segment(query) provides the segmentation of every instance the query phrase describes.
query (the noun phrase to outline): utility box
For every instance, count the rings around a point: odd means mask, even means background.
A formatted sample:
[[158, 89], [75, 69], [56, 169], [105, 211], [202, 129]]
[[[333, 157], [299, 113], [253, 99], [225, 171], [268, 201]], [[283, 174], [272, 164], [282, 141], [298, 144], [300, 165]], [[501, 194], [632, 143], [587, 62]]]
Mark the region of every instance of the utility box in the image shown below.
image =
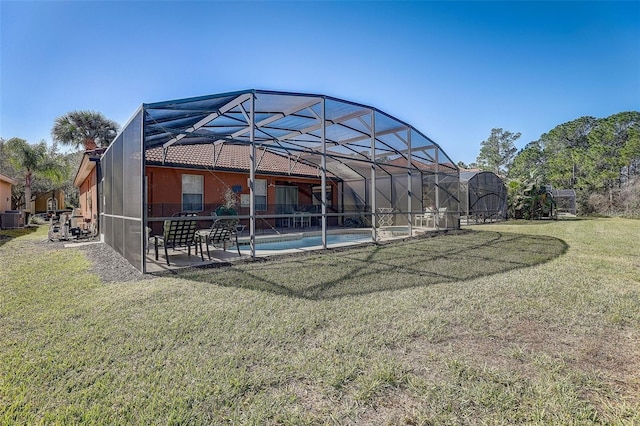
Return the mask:
[[18, 210], [9, 210], [4, 213], [0, 214], [0, 228], [5, 229], [22, 228], [25, 224], [25, 212]]

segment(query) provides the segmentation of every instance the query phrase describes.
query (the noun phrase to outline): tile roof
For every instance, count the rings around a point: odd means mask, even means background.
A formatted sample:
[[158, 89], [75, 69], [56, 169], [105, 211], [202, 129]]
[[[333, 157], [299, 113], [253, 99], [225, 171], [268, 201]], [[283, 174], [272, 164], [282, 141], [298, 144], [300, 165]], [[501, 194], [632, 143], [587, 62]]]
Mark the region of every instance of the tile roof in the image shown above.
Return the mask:
[[[182, 166], [224, 170], [243, 171], [249, 172], [250, 162], [250, 145], [236, 145], [219, 143], [212, 144], [174, 145], [168, 147], [166, 159], [164, 164], [172, 166]], [[261, 148], [256, 148], [256, 158], [259, 163], [256, 171], [264, 173], [320, 177], [320, 168], [297, 161], [294, 157], [289, 157], [268, 151]], [[146, 160], [148, 164], [163, 165], [163, 153], [162, 146], [146, 150]]]
[[0, 175], [0, 181], [3, 181], [11, 184], [12, 185], [17, 185], [17, 180], [14, 179], [8, 176], [1, 174]]

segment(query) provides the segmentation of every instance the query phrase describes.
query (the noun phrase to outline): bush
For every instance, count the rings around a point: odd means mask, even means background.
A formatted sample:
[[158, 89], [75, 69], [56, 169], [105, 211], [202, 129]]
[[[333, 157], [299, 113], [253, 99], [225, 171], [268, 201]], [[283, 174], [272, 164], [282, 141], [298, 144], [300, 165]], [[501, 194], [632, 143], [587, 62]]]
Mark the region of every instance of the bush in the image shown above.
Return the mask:
[[602, 215], [613, 216], [640, 217], [640, 179], [636, 179], [627, 185], [621, 188], [614, 189], [610, 193], [596, 193], [588, 195], [585, 205], [585, 214], [592, 214], [594, 213]]
[[30, 216], [29, 221], [30, 224], [37, 225], [43, 225], [47, 223], [46, 219], [42, 216], [38, 214]]

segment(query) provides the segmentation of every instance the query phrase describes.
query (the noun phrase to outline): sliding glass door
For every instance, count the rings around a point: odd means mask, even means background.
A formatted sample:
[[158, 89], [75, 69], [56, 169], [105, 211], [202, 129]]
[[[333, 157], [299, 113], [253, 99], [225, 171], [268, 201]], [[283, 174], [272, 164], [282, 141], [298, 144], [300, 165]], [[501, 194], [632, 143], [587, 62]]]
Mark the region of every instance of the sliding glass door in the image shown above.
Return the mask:
[[[298, 207], [298, 186], [292, 186], [276, 185], [276, 214], [292, 214]], [[277, 226], [283, 227], [284, 226], [291, 226], [291, 218], [281, 218], [277, 220]]]

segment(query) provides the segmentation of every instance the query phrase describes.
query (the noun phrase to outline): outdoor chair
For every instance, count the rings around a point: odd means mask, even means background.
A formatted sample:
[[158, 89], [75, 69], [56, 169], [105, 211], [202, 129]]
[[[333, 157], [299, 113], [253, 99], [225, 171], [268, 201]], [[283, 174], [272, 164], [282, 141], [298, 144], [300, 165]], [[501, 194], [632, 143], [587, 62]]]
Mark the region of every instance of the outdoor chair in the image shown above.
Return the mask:
[[310, 227], [311, 225], [311, 213], [304, 211], [295, 211], [293, 214], [293, 227], [298, 227], [303, 228], [306, 226]]
[[429, 226], [429, 221], [433, 222], [433, 226], [435, 227], [435, 216], [434, 212], [430, 209], [426, 208], [424, 213], [416, 215], [415, 220], [415, 226], [418, 226], [418, 223], [420, 223], [420, 226], [427, 227]]
[[234, 207], [219, 206], [215, 212], [211, 212], [211, 216], [216, 217], [227, 217], [226, 219], [218, 218], [214, 220], [214, 225], [217, 227], [225, 227], [229, 228], [234, 229], [236, 233], [243, 233], [246, 227], [246, 224], [241, 224], [239, 219], [232, 216], [237, 216], [237, 212]]
[[67, 240], [70, 238], [69, 223], [71, 215], [71, 210], [57, 210], [59, 211], [54, 211], [50, 219], [48, 235], [49, 240], [52, 241], [55, 239], [62, 240]]
[[197, 236], [200, 243], [204, 240], [206, 247], [209, 260], [211, 257], [209, 247], [210, 244], [215, 247], [221, 245], [224, 251], [226, 251], [227, 243], [234, 241], [239, 256], [241, 256], [237, 235], [237, 225], [223, 220], [216, 220], [210, 229], [198, 231]]
[[173, 213], [171, 217], [193, 217], [197, 216], [197, 213], [192, 212], [188, 211], [178, 211], [180, 212]]
[[[197, 220], [183, 218], [164, 221], [163, 236], [154, 236], [155, 258], [158, 261], [158, 246], [163, 245], [167, 264], [170, 266], [168, 248], [176, 249], [186, 247], [189, 257], [191, 254], [191, 246], [193, 246], [197, 256], [199, 240], [196, 240]], [[203, 261], [202, 247], [200, 247], [201, 257]]]
[[378, 222], [378, 226], [389, 226], [393, 225], [393, 210], [395, 210], [391, 207], [382, 207], [377, 209], [378, 214], [377, 216]]

